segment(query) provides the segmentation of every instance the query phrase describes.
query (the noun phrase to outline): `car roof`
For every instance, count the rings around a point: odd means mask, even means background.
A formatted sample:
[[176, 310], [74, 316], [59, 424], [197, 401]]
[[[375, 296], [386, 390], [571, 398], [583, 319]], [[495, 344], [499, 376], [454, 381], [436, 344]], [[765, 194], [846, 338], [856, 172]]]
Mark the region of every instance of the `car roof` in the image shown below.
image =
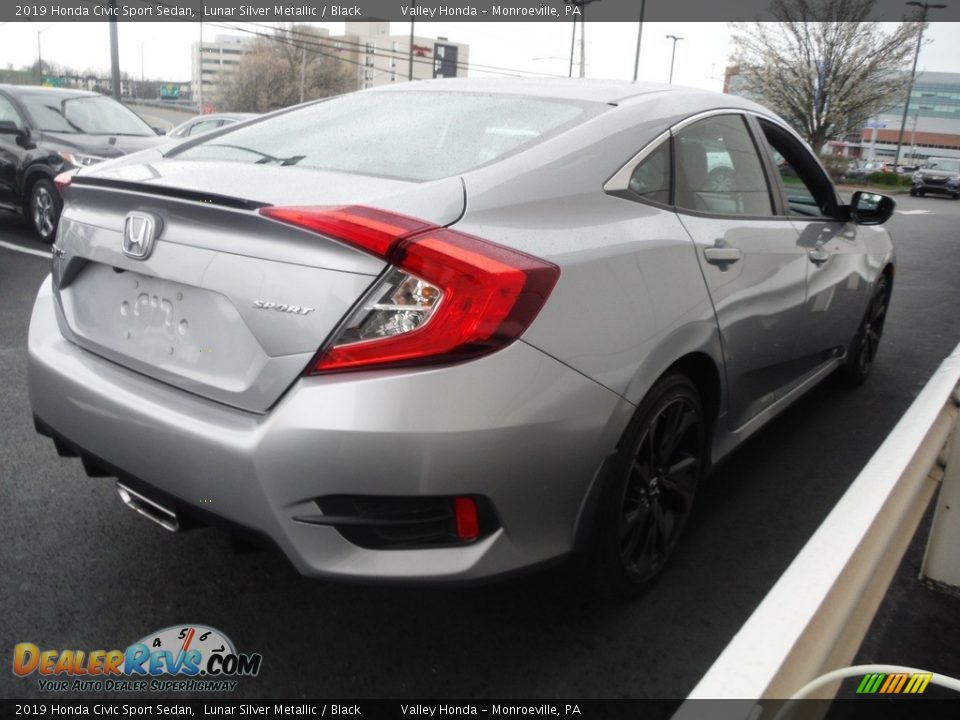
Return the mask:
[[0, 90], [3, 90], [15, 96], [24, 92], [28, 92], [32, 94], [44, 93], [60, 97], [89, 97], [102, 96], [98, 93], [89, 91], [41, 86], [18, 85], [0, 84]]
[[603, 103], [617, 105], [633, 101], [642, 101], [649, 96], [661, 96], [668, 93], [689, 99], [699, 96], [706, 105], [733, 107], [768, 111], [751, 101], [735, 96], [685, 86], [648, 82], [570, 78], [448, 78], [422, 81], [377, 87], [366, 92], [382, 92], [429, 91], [501, 94], [515, 94], [553, 99]]

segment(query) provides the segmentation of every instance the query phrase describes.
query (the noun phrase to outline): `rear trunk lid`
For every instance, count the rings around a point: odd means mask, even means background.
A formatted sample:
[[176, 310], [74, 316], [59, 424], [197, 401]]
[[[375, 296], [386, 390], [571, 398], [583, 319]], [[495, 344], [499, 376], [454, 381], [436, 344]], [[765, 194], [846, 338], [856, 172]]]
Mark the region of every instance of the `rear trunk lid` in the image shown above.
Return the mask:
[[[54, 277], [64, 335], [81, 347], [142, 374], [193, 393], [252, 412], [266, 412], [303, 371], [316, 351], [384, 268], [383, 261], [341, 243], [261, 216], [256, 210], [265, 205], [367, 205], [406, 214], [443, 226], [453, 222], [463, 213], [464, 197], [460, 178], [415, 183], [339, 173], [224, 163], [166, 161], [116, 167], [76, 177], [68, 189], [54, 260]], [[141, 260], [126, 254], [122, 248], [125, 219], [132, 212], [149, 215], [160, 228], [150, 253]]]

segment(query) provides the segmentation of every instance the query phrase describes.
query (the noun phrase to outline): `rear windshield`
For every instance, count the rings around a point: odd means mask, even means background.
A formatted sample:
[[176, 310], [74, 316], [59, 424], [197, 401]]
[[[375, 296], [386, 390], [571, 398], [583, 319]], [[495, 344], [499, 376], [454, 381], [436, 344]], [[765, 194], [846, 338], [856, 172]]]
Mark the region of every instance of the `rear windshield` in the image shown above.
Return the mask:
[[45, 92], [41, 93], [19, 93], [18, 97], [28, 110], [38, 129], [45, 131], [72, 134], [154, 136], [155, 132], [133, 112], [111, 98], [100, 96], [67, 96]]
[[517, 96], [476, 94], [454, 92], [406, 91], [354, 93], [284, 113], [247, 127], [235, 129], [173, 153], [177, 158], [289, 165], [415, 181], [426, 181], [460, 174], [543, 141], [607, 109], [606, 105]]

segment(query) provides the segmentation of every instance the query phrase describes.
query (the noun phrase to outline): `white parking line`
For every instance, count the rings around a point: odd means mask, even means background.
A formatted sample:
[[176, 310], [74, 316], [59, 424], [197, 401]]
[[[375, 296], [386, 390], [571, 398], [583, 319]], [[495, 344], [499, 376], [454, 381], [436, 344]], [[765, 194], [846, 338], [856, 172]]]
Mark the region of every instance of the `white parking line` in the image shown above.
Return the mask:
[[931, 211], [926, 209], [916, 209], [912, 210], [903, 210], [895, 211], [899, 214], [906, 215], [931, 214]]
[[33, 249], [24, 247], [11, 243], [0, 241], [0, 246], [8, 249], [49, 259], [52, 257], [50, 252]]

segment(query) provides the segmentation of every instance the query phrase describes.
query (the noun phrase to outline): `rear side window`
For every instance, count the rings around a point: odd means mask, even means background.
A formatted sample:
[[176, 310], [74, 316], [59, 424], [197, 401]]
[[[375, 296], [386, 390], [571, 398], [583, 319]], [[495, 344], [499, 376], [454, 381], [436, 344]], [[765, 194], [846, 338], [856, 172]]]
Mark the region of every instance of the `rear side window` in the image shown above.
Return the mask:
[[760, 160], [744, 119], [738, 115], [722, 115], [704, 119], [680, 130], [675, 136], [676, 196], [675, 203], [678, 208], [712, 214], [743, 216], [771, 216], [773, 212], [770, 194]]
[[655, 150], [636, 167], [629, 181], [629, 188], [631, 192], [643, 199], [664, 204], [670, 204], [671, 165], [670, 160], [670, 141], [664, 141]]
[[284, 113], [173, 153], [181, 158], [289, 165], [417, 181], [426, 181], [460, 174], [537, 144], [610, 108], [604, 104], [517, 96], [449, 92], [407, 91], [354, 93]]

